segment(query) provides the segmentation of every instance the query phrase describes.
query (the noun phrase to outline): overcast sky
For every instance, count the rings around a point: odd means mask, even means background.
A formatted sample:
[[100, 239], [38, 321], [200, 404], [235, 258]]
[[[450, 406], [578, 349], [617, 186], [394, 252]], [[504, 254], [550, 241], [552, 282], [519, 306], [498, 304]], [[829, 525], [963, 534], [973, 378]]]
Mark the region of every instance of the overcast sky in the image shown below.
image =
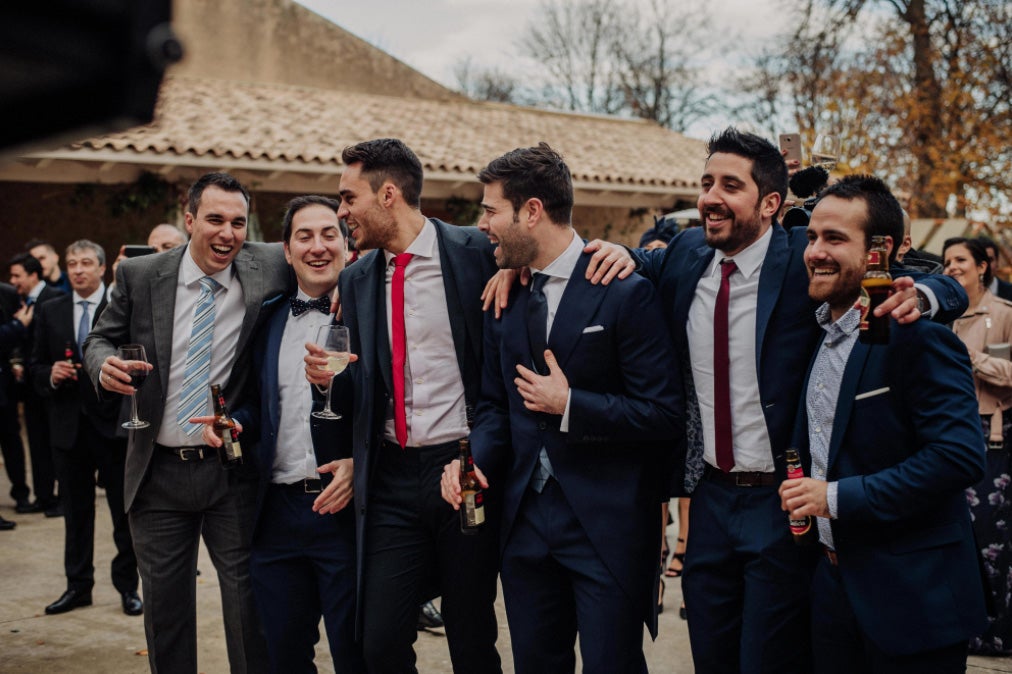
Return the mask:
[[[455, 89], [454, 64], [469, 56], [477, 66], [498, 66], [507, 69], [517, 57], [516, 44], [530, 18], [537, 15], [541, 0], [381, 0], [370, 2], [339, 0], [297, 0], [297, 1], [443, 84]], [[779, 9], [778, 0], [710, 0], [705, 4], [713, 23], [713, 39], [728, 46], [728, 53], [738, 60], [746, 49], [757, 53], [763, 41], [770, 39], [778, 29], [778, 24], [789, 20]], [[691, 129], [691, 135], [706, 136], [714, 129], [733, 120], [722, 114]], [[713, 64], [713, 77], [736, 65], [730, 62]], [[685, 2], [685, 0], [661, 0], [669, 2]]]

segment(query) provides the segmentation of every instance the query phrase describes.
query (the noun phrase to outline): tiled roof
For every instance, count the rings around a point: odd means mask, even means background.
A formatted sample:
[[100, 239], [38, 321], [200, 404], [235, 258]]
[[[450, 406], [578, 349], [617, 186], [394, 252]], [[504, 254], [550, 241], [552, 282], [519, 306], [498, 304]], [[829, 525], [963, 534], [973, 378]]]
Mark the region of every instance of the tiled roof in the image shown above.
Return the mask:
[[576, 181], [601, 185], [605, 189], [629, 190], [638, 187], [683, 189], [696, 187], [705, 153], [703, 141], [691, 139], [645, 121], [547, 111], [533, 108], [462, 100], [441, 101], [404, 98], [283, 85], [175, 76], [164, 79], [154, 124], [75, 143], [72, 147], [84, 159], [92, 150], [132, 156], [190, 157], [266, 161], [293, 171], [317, 171], [323, 168], [340, 169], [342, 148], [360, 141], [378, 137], [400, 137], [417, 153], [427, 173], [459, 174], [467, 181], [491, 159], [515, 147], [532, 145], [544, 139], [565, 156]]

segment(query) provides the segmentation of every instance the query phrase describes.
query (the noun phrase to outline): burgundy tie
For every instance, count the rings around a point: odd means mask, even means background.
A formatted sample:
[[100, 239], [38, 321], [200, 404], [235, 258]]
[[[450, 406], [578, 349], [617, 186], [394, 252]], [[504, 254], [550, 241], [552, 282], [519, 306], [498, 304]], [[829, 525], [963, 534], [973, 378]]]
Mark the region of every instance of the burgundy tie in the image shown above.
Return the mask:
[[406, 447], [407, 437], [404, 368], [406, 357], [406, 345], [404, 311], [404, 288], [405, 268], [414, 255], [410, 253], [402, 253], [394, 257], [395, 268], [391, 285], [392, 341], [393, 352], [392, 359], [392, 376], [394, 392], [394, 414], [396, 439], [402, 448]]
[[730, 285], [729, 278], [737, 269], [735, 262], [725, 258], [721, 263], [721, 283], [716, 298], [713, 323], [714, 327], [714, 406], [716, 459], [718, 467], [724, 472], [730, 472], [735, 465], [733, 451], [729, 372], [728, 305]]

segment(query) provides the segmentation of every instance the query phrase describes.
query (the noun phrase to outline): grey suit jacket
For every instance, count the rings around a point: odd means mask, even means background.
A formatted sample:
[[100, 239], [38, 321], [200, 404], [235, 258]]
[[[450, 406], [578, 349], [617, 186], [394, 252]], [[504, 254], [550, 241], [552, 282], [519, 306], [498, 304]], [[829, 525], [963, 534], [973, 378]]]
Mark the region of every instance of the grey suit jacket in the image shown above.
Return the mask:
[[[154, 443], [159, 431], [167, 389], [172, 353], [174, 304], [180, 263], [186, 246], [159, 254], [123, 260], [117, 269], [115, 286], [106, 309], [89, 335], [84, 347], [84, 368], [101, 396], [109, 394], [97, 384], [101, 365], [121, 344], [136, 343], [144, 346], [150, 363], [154, 366], [145, 384], [137, 393], [138, 414], [152, 425], [130, 433], [125, 472], [125, 508], [129, 510], [150, 468]], [[232, 264], [242, 287], [246, 310], [236, 351], [236, 359], [224, 394], [230, 409], [238, 408], [249, 375], [252, 338], [266, 316], [261, 310], [263, 304], [287, 292], [290, 275], [280, 244], [246, 243]]]

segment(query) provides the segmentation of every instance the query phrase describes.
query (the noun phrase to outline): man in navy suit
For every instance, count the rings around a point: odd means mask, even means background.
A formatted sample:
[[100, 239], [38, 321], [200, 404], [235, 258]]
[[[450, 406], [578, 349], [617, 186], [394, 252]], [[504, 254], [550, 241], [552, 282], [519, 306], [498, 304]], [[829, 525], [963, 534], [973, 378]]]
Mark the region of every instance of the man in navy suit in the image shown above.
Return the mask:
[[[265, 634], [273, 672], [315, 672], [314, 653], [321, 614], [324, 620], [335, 672], [351, 674], [365, 670], [354, 640], [355, 592], [354, 516], [347, 506], [352, 496], [351, 419], [327, 420], [311, 417], [314, 396], [301, 367], [306, 342], [316, 342], [319, 328], [333, 324], [330, 299], [347, 256], [346, 225], [336, 217], [341, 203], [325, 196], [298, 196], [289, 203], [283, 219], [284, 255], [294, 271], [298, 288], [296, 294], [274, 304], [273, 312], [254, 344], [253, 362], [259, 394], [233, 413], [242, 441], [252, 453], [260, 478], [256, 503], [249, 571]], [[333, 491], [333, 514], [317, 514], [312, 506], [326, 485]], [[334, 380], [333, 405], [350, 400], [344, 375]], [[210, 427], [214, 417], [198, 417], [193, 421], [207, 424], [203, 438], [208, 445], [221, 446], [221, 441]]]
[[[419, 604], [439, 594], [453, 670], [477, 674], [502, 671], [495, 643], [498, 633], [495, 615], [497, 532], [493, 526], [476, 536], [462, 535], [456, 513], [440, 498], [438, 482], [444, 465], [458, 454], [458, 440], [468, 434], [466, 408], [476, 406], [481, 369], [482, 333], [481, 287], [496, 270], [487, 239], [475, 228], [454, 227], [421, 214], [422, 166], [415, 154], [398, 139], [377, 139], [344, 149], [340, 189], [342, 204], [338, 216], [346, 220], [359, 250], [374, 249], [341, 274], [339, 283], [343, 320], [350, 330], [352, 352], [360, 357], [352, 367], [354, 387], [353, 455], [361, 631], [364, 653], [370, 674], [414, 672]], [[318, 512], [334, 512], [329, 489], [317, 501]], [[313, 377], [312, 351], [307, 374]]]
[[33, 325], [34, 336], [30, 370], [34, 389], [46, 403], [54, 456], [64, 509], [65, 523], [64, 564], [68, 587], [61, 597], [44, 609], [47, 614], [57, 614], [91, 604], [94, 581], [95, 475], [97, 471], [104, 485], [112, 522], [116, 553], [111, 566], [113, 584], [120, 594], [123, 611], [130, 616], [143, 613], [143, 605], [137, 593], [138, 579], [137, 563], [124, 504], [124, 474], [126, 439], [120, 436], [117, 420], [121, 404], [119, 399], [100, 399], [80, 369], [82, 360], [80, 346], [105, 306], [105, 252], [99, 245], [87, 240], [79, 240], [68, 246], [65, 257], [73, 294], [62, 294], [38, 305]]
[[[643, 274], [657, 286], [678, 354], [684, 367], [687, 446], [685, 461], [676, 463], [673, 482], [693, 497], [683, 583], [694, 664], [700, 672], [805, 672], [811, 667], [808, 643], [808, 575], [814, 561], [795, 545], [780, 508], [777, 486], [786, 476], [784, 451], [789, 448], [806, 367], [819, 337], [802, 254], [807, 245], [804, 227], [786, 231], [774, 220], [787, 189], [787, 168], [779, 150], [764, 138], [730, 129], [711, 137], [697, 205], [705, 224], [680, 233], [665, 250], [631, 251]], [[894, 280], [895, 293], [879, 308], [908, 323], [931, 306], [935, 320], [943, 323], [961, 315], [967, 304], [965, 293], [949, 277], [919, 277], [916, 289], [911, 277]], [[728, 367], [721, 384], [717, 375], [717, 300], [724, 285], [724, 270], [727, 274], [723, 363]], [[593, 242], [597, 258], [613, 261], [622, 258], [622, 248]], [[607, 275], [592, 262], [587, 273], [593, 281]], [[725, 259], [735, 262], [734, 268], [721, 264]]]
[[809, 371], [796, 442], [811, 452], [811, 477], [785, 481], [780, 488], [782, 506], [793, 518], [816, 517], [823, 554], [816, 568], [811, 595], [813, 642], [817, 673], [883, 672], [965, 672], [968, 639], [985, 626], [985, 612], [979, 566], [964, 491], [984, 475], [984, 446], [968, 355], [962, 342], [947, 328], [926, 321], [892, 326], [888, 345], [869, 345], [859, 342], [861, 281], [872, 236], [884, 236], [892, 258], [895, 242], [902, 239], [902, 214], [898, 203], [879, 179], [852, 175], [825, 190], [812, 214], [804, 258], [811, 278], [808, 294], [820, 305], [816, 314], [824, 335]]
[[[647, 671], [642, 649], [643, 622], [656, 637], [656, 614], [659, 505], [666, 495], [662, 480], [672, 437], [680, 437], [675, 362], [656, 293], [647, 280], [635, 276], [607, 286], [591, 284], [583, 278], [589, 256], [571, 224], [573, 193], [570, 171], [558, 154], [543, 142], [537, 147], [517, 149], [491, 162], [478, 176], [485, 185], [479, 227], [496, 244], [496, 263], [502, 268], [530, 267], [534, 273], [531, 292], [517, 285], [500, 323], [489, 316], [486, 322], [482, 399], [470, 442], [486, 488], [491, 485], [502, 504], [502, 579], [516, 672], [574, 672], [574, 641], [579, 632], [584, 672], [630, 673]], [[459, 461], [447, 465], [442, 481], [443, 497], [456, 508], [460, 502]]]

